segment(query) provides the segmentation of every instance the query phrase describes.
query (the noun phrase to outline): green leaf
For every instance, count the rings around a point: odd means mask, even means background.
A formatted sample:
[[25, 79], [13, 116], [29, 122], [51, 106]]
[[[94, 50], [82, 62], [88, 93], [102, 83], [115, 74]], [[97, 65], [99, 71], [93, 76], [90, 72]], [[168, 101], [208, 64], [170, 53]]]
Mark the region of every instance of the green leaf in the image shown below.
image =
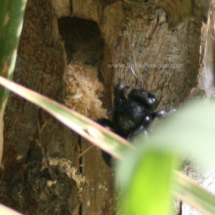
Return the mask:
[[[0, 3], [0, 75], [12, 79], [14, 69], [17, 55], [17, 49], [19, 41], [22, 28], [24, 12], [25, 10], [26, 0], [1, 0]], [[3, 120], [4, 112], [9, 93], [4, 87], [0, 87], [0, 166], [1, 164], [2, 157], [3, 151]]]
[[[215, 145], [215, 101], [210, 101], [199, 100], [190, 103], [183, 107], [171, 116], [163, 121], [147, 138], [142, 137], [137, 140], [137, 149], [133, 150], [129, 154], [129, 156], [124, 155], [126, 160], [119, 168], [120, 181], [122, 185], [124, 211], [130, 215], [142, 214], [147, 215], [165, 214], [168, 209], [167, 203], [169, 198], [169, 193], [171, 177], [171, 172], [175, 162], [174, 153], [182, 158], [186, 157], [194, 159], [201, 165], [208, 167], [214, 167], [215, 159], [214, 153]], [[186, 179], [177, 175], [173, 181], [172, 191], [175, 196], [197, 208], [199, 210], [209, 215], [215, 214], [215, 201], [213, 196], [198, 186], [191, 180]]]
[[[120, 166], [119, 171], [120, 181], [122, 185], [122, 192], [124, 209], [126, 214], [131, 215], [140, 214], [149, 215], [166, 214], [170, 207], [169, 203], [171, 198], [170, 192], [172, 177], [172, 169], [176, 166], [177, 156], [174, 154], [187, 155], [194, 157], [202, 164], [213, 166], [215, 159], [213, 155], [214, 143], [214, 122], [215, 118], [214, 113], [215, 107], [214, 102], [206, 103], [199, 101], [190, 104], [186, 107], [180, 110], [158, 128], [144, 141], [140, 139], [136, 149], [131, 150], [127, 155], [122, 153], [123, 149], [130, 146], [126, 141], [86, 118], [60, 104], [12, 82], [0, 76], [0, 84], [37, 105], [47, 111], [59, 120], [72, 129], [98, 146], [119, 158], [124, 158], [125, 160]], [[177, 176], [173, 181], [173, 194], [190, 204], [206, 214], [215, 214], [214, 203], [212, 196], [198, 187]]]
[[[0, 1], [0, 14], [0, 51], [0, 74], [5, 77], [12, 78], [13, 72], [15, 65], [17, 53], [17, 49], [19, 41], [22, 28], [24, 12], [25, 10], [26, 0], [4, 0]], [[0, 95], [4, 95], [5, 91], [5, 89], [1, 88], [0, 91]]]
[[214, 215], [215, 213], [215, 196], [210, 193], [202, 188], [195, 182], [186, 176], [181, 173], [177, 172], [175, 172], [173, 183], [172, 187], [173, 193], [177, 198], [186, 202], [193, 207], [198, 210], [203, 214], [208, 215]]
[[131, 147], [131, 145], [124, 139], [113, 133], [86, 117], [70, 109], [65, 106], [54, 101], [33, 91], [26, 88], [11, 81], [0, 76], [0, 84], [13, 92], [40, 107], [49, 113], [61, 122], [97, 146], [113, 155], [115, 157], [119, 159], [123, 159], [121, 155], [123, 150], [127, 147]]
[[215, 158], [214, 154], [215, 148], [215, 101], [196, 100], [187, 104], [183, 107], [179, 109], [173, 114], [162, 122], [160, 126], [155, 129], [151, 135], [150, 133], [148, 140], [152, 143], [153, 147], [155, 147], [160, 150], [175, 152], [179, 154], [183, 157], [187, 157], [191, 159], [194, 159], [197, 163], [206, 167], [213, 167], [215, 162]]
[[133, 150], [125, 157], [125, 161], [120, 165], [118, 171], [120, 182], [122, 186], [122, 203], [124, 210], [127, 215], [137, 215], [141, 214], [148, 215], [166, 215], [170, 209], [171, 192], [170, 191], [172, 175], [172, 171], [176, 164], [176, 158], [173, 154], [160, 151], [147, 146], [140, 148], [137, 150]]
[[2, 0], [0, 4], [0, 38], [1, 38], [3, 26], [4, 26], [4, 22], [6, 15], [8, 5], [9, 1], [10, 0]]

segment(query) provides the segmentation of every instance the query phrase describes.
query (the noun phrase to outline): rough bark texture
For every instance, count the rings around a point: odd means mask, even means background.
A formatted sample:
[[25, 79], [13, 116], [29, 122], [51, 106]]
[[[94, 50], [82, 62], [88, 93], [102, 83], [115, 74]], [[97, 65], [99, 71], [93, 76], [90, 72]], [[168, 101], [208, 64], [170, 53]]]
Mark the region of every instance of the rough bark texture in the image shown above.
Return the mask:
[[210, 5], [214, 1], [210, 0], [183, 0], [179, 1], [175, 0], [156, 0], [158, 6], [165, 10], [167, 14], [168, 19], [167, 20], [170, 28], [172, 29], [177, 27], [179, 23], [181, 23], [188, 19], [192, 17], [198, 17], [200, 20], [205, 21], [207, 20], [208, 12]]
[[[65, 1], [29, 0], [27, 7], [14, 78], [15, 81], [63, 103], [65, 83], [63, 77], [67, 62], [79, 61], [86, 65], [94, 66], [98, 71], [105, 90], [102, 99], [105, 108], [110, 108], [112, 104], [112, 89], [120, 77], [125, 85], [130, 84], [135, 87], [135, 80], [129, 69], [133, 67], [144, 88], [154, 93], [160, 101], [159, 108], [178, 106], [189, 94], [190, 90], [197, 85], [201, 22], [194, 18], [188, 20], [180, 25], [173, 31], [168, 29], [165, 12], [161, 9], [157, 8], [154, 1], [127, 0], [123, 1], [110, 0], [106, 1], [88, 0], [70, 0]], [[111, 215], [115, 214], [115, 200], [113, 180], [113, 171], [107, 167], [102, 159], [100, 150], [94, 148], [87, 152], [79, 160], [79, 153], [90, 147], [88, 143], [73, 133], [39, 109], [14, 95], [10, 95], [5, 115], [5, 143], [3, 163], [1, 174], [0, 188], [1, 202], [27, 214], [54, 214]], [[60, 167], [60, 162], [47, 168], [42, 169], [49, 159], [57, 158], [67, 162], [68, 167], [72, 163], [77, 170], [86, 178], [87, 182], [83, 189], [73, 179], [69, 178], [66, 171]], [[67, 59], [65, 55], [66, 49]]]

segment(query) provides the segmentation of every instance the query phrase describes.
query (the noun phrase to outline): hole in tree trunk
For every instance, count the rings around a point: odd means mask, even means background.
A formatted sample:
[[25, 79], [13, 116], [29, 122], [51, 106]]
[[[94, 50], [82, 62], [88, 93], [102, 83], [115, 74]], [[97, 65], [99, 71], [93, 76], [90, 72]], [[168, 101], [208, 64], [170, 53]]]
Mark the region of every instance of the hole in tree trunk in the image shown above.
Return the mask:
[[84, 65], [85, 64], [88, 65], [97, 66], [99, 62], [103, 59], [104, 54], [104, 45], [101, 34], [98, 27], [97, 23], [93, 21], [78, 18], [72, 17], [63, 17], [58, 20], [59, 30], [62, 37], [62, 39], [65, 43], [65, 47], [67, 55], [67, 61], [68, 65], [71, 61], [77, 61], [75, 60], [82, 61]]
[[67, 63], [71, 64], [75, 62], [78, 62], [84, 65], [87, 65], [95, 67], [98, 73], [99, 80], [103, 83], [104, 87], [103, 95], [102, 97], [103, 107], [107, 109], [111, 107], [112, 103], [112, 95], [111, 97], [113, 74], [113, 68], [108, 68], [108, 64], [112, 62], [111, 52], [103, 41], [102, 35], [96, 22], [79, 18], [73, 17], [63, 17], [58, 20], [58, 26], [60, 34], [64, 43], [67, 56]]

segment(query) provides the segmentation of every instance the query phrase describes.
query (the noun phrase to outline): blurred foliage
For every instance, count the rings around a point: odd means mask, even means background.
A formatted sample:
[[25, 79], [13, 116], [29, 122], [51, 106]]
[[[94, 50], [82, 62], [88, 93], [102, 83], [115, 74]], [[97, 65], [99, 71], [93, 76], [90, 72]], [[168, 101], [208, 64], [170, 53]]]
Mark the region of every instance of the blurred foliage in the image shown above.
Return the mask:
[[188, 157], [207, 168], [213, 167], [215, 160], [213, 153], [214, 149], [215, 129], [214, 121], [215, 121], [215, 101], [201, 100], [193, 101], [180, 109], [175, 113], [163, 120], [163, 122], [146, 138], [143, 136], [137, 138], [137, 143], [134, 148], [121, 138], [83, 116], [52, 100], [2, 77], [0, 77], [0, 84], [17, 94], [39, 106], [51, 114], [57, 119], [93, 143], [97, 146], [122, 160], [117, 167], [117, 174], [120, 181], [120, 188], [123, 211], [128, 215], [137, 215], [141, 214], [148, 215], [166, 214], [170, 209], [172, 194], [176, 197], [189, 203], [205, 214], [215, 214], [215, 199], [213, 195], [205, 191], [197, 185], [191, 180], [174, 173], [173, 170], [177, 168], [184, 157]]

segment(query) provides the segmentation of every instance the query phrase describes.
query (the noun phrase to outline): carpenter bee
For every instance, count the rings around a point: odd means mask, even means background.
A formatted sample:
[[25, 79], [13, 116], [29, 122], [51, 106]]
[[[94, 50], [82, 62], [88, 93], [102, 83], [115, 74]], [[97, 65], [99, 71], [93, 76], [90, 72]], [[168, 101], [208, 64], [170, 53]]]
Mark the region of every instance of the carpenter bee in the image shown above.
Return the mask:
[[[163, 110], [155, 111], [158, 105], [156, 97], [151, 93], [145, 90], [141, 87], [140, 89], [132, 89], [127, 95], [127, 91], [132, 87], [128, 86], [121, 87], [121, 78], [118, 83], [115, 87], [114, 90], [115, 99], [114, 97], [114, 106], [110, 111], [113, 116], [112, 121], [105, 118], [101, 118], [96, 121], [101, 125], [110, 128], [113, 132], [126, 139], [131, 139], [141, 132], [145, 133], [148, 128], [153, 120], [157, 117], [161, 117], [166, 115], [176, 110], [169, 109], [171, 110]], [[111, 167], [111, 156], [105, 152], [102, 152], [105, 162]]]

